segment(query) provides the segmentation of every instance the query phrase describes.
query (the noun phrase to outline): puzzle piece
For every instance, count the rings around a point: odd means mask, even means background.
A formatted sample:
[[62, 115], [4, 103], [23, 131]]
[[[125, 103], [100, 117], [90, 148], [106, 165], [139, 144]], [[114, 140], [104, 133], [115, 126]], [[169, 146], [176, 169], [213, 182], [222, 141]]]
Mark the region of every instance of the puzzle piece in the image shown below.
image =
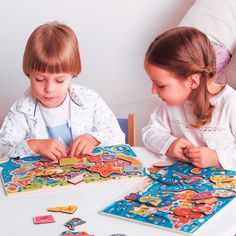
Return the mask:
[[159, 181], [165, 184], [170, 185], [175, 185], [179, 183], [180, 181], [180, 177], [176, 176], [160, 176], [158, 179]]
[[89, 167], [88, 163], [78, 163], [71, 166], [75, 169], [87, 169]]
[[139, 166], [137, 167], [142, 166], [141, 160], [140, 162], [138, 159], [134, 158], [133, 159], [131, 163], [131, 167], [132, 166], [136, 167]]
[[201, 192], [194, 195], [189, 198], [192, 200], [197, 200], [202, 199], [209, 198], [213, 197], [213, 195], [211, 191], [207, 191], [205, 192]]
[[124, 172], [126, 175], [133, 176], [139, 176], [143, 175], [143, 167], [141, 166], [125, 166], [124, 168]]
[[101, 155], [102, 161], [106, 162], [109, 161], [113, 161], [117, 159], [116, 154], [103, 154]]
[[147, 170], [152, 174], [157, 172], [163, 168], [159, 167], [161, 168], [153, 167], [147, 168]]
[[102, 157], [99, 155], [95, 155], [93, 156], [88, 156], [87, 158], [90, 162], [94, 162], [97, 163], [102, 162]]
[[93, 166], [89, 168], [89, 171], [95, 172], [99, 173], [102, 177], [107, 177], [114, 173], [118, 173], [116, 174], [122, 173], [120, 168], [114, 167], [107, 167], [103, 165], [98, 165], [100, 166]]
[[76, 165], [74, 164], [78, 163], [78, 159], [74, 157], [70, 157], [72, 158], [61, 158], [59, 161], [60, 166], [65, 166]]
[[174, 162], [168, 161], [159, 161], [153, 164], [154, 167], [166, 167], [171, 166], [175, 163]]
[[196, 174], [201, 174], [202, 171], [201, 168], [193, 168], [191, 171], [191, 173], [195, 174], [198, 175]]
[[174, 214], [178, 216], [182, 216], [188, 218], [194, 219], [197, 218], [201, 218], [203, 215], [199, 212], [194, 212], [193, 213], [192, 208], [175, 208], [173, 211]]
[[157, 208], [155, 207], [148, 206], [142, 205], [139, 207], [134, 207], [133, 210], [128, 211], [132, 213], [133, 213], [133, 214], [145, 217], [156, 212], [157, 210]]
[[141, 203], [145, 203], [150, 205], [153, 206], [158, 206], [158, 205], [161, 201], [159, 198], [151, 196], [143, 196], [145, 197], [140, 197], [139, 200]]
[[117, 154], [117, 158], [122, 160], [127, 161], [131, 163], [133, 159], [133, 157], [124, 155], [125, 154]]
[[56, 169], [36, 169], [34, 170], [34, 174], [36, 177], [45, 176], [49, 176], [55, 173], [56, 171]]
[[68, 231], [64, 231], [61, 235], [62, 236], [91, 236], [89, 234], [83, 231], [75, 232]]
[[64, 224], [64, 226], [68, 227], [69, 229], [73, 231], [76, 226], [86, 223], [87, 222], [82, 220], [78, 217], [74, 218], [73, 218]]
[[211, 176], [210, 179], [212, 182], [217, 183], [226, 183], [231, 182], [236, 180], [236, 179], [229, 176], [223, 175], [217, 175], [219, 176], [215, 175], [217, 176]]
[[128, 236], [126, 234], [122, 234], [117, 233], [109, 235], [110, 236]]
[[141, 195], [136, 193], [130, 193], [129, 195], [125, 196], [125, 199], [128, 200], [133, 201], [137, 201], [138, 199]]
[[196, 203], [199, 204], [203, 203], [206, 204], [210, 204], [215, 203], [219, 200], [217, 199], [219, 198], [213, 197], [209, 198], [196, 200]]
[[79, 208], [76, 206], [70, 205], [72, 206], [68, 206], [58, 207], [49, 208], [46, 210], [53, 212], [59, 212], [72, 214], [73, 213]]
[[212, 195], [215, 197], [228, 198], [234, 197], [236, 194], [234, 191], [224, 189], [221, 189], [213, 191]]
[[52, 215], [44, 215], [42, 216], [37, 216], [33, 217], [34, 224], [41, 224], [50, 223], [54, 223], [55, 221]]
[[84, 179], [84, 174], [79, 174], [75, 176], [71, 178], [70, 177], [67, 181], [70, 183], [75, 184], [82, 182]]
[[202, 181], [204, 179], [202, 177], [198, 176], [192, 176], [189, 178], [184, 180], [185, 183], [189, 184]]

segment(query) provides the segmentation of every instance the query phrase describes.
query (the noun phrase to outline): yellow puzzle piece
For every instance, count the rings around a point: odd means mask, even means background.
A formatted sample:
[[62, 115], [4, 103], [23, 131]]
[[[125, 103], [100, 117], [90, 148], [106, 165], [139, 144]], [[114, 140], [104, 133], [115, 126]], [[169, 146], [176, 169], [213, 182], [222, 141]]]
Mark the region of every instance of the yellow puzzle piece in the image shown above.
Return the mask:
[[72, 214], [73, 213], [77, 210], [78, 207], [76, 206], [65, 206], [63, 207], [59, 207], [49, 208], [46, 210], [53, 212], [59, 212]]
[[66, 166], [75, 165], [78, 161], [78, 159], [74, 157], [70, 157], [72, 158], [62, 158], [59, 160], [60, 166]]

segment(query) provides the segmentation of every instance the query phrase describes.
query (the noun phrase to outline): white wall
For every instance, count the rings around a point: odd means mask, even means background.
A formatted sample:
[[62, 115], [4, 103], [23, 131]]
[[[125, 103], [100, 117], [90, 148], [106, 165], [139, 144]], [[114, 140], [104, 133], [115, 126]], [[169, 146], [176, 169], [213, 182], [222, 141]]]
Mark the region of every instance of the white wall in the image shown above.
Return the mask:
[[142, 127], [147, 121], [150, 113], [155, 106], [157, 99], [150, 93], [151, 85], [143, 69], [143, 58], [146, 50], [152, 40], [160, 33], [168, 28], [176, 26], [189, 7], [193, 4], [194, 0], [85, 0], [42, 0], [38, 1], [26, 0], [0, 0], [1, 11], [0, 20], [1, 24], [0, 65], [1, 76], [0, 97], [0, 124], [1, 124], [11, 105], [18, 97], [20, 97], [29, 84], [27, 79], [22, 72], [22, 58], [25, 45], [28, 38], [31, 33], [37, 26], [49, 21], [57, 20], [65, 23], [72, 27], [77, 34], [80, 46], [82, 65], [82, 74], [73, 82], [82, 84], [95, 90], [101, 95], [110, 106], [117, 116], [126, 116], [128, 112], [135, 112], [137, 124], [137, 144], [142, 145], [140, 133]]

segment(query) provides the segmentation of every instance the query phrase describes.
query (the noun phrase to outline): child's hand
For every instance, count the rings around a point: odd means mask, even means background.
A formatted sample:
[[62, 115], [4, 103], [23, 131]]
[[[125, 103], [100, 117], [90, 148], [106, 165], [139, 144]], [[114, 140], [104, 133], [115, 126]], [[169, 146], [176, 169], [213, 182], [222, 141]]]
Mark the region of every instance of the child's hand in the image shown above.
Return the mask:
[[180, 139], [176, 139], [170, 146], [166, 153], [166, 156], [182, 161], [189, 162], [191, 161], [185, 156], [184, 151], [187, 148], [192, 146], [192, 145], [189, 140], [188, 140], [185, 138], [178, 138]]
[[220, 162], [219, 164], [218, 157], [216, 151], [207, 147], [188, 147], [190, 148], [186, 148], [184, 151], [185, 156], [189, 158], [193, 165], [200, 168], [205, 168], [210, 166], [221, 167]]
[[99, 143], [94, 137], [88, 134], [84, 134], [77, 137], [71, 144], [69, 148], [69, 156], [74, 157], [72, 156], [78, 157], [76, 156], [82, 155], [91, 154], [93, 150]]
[[66, 148], [64, 144], [59, 141], [55, 139], [32, 139], [27, 141], [28, 145], [29, 146], [31, 150], [39, 154], [40, 155], [47, 157], [54, 161], [56, 161], [61, 158], [67, 156]]

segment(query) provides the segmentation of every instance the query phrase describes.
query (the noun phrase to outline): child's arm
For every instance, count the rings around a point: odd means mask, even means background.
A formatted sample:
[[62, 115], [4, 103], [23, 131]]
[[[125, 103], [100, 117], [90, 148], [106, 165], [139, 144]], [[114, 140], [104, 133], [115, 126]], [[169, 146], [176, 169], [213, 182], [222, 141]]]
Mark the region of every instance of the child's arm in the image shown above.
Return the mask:
[[236, 172], [236, 102], [235, 104], [236, 95], [235, 95], [231, 97], [230, 97], [231, 102], [230, 106], [231, 107], [221, 111], [222, 113], [230, 115], [229, 116], [229, 124], [226, 125], [228, 125], [230, 130], [233, 137], [228, 137], [223, 134], [225, 133], [222, 133], [222, 140], [228, 140], [227, 145], [223, 144], [216, 147], [215, 149], [217, 154], [218, 160], [222, 167], [226, 169], [235, 170]]
[[197, 147], [189, 148], [189, 150], [185, 150], [185, 154], [191, 158], [195, 165], [203, 167], [210, 166], [222, 167], [225, 169], [236, 170], [236, 103], [234, 102], [236, 98], [236, 93], [231, 88], [231, 92], [228, 88], [228, 96], [224, 98], [224, 102], [220, 108], [218, 104], [218, 108], [215, 108], [220, 110], [220, 121], [216, 121], [215, 125], [220, 127], [219, 133], [217, 134], [221, 139], [214, 143], [214, 135], [210, 140], [206, 140], [206, 144], [209, 147]]
[[146, 148], [150, 150], [155, 153], [162, 154], [160, 155], [165, 155], [170, 146], [177, 138], [172, 135], [171, 134], [170, 124], [166, 108], [166, 105], [163, 101], [153, 112], [149, 121], [148, 125], [143, 128], [142, 132], [143, 138], [143, 142]]
[[11, 157], [22, 157], [26, 156], [37, 155], [36, 153], [31, 150], [30, 149], [26, 141], [29, 130], [28, 124], [24, 115], [16, 110], [16, 104], [14, 104], [10, 110], [3, 123], [0, 132], [0, 157], [8, 156]]
[[113, 113], [104, 101], [99, 95], [95, 93], [94, 99], [93, 118], [93, 123], [92, 132], [87, 132], [87, 134], [90, 134], [94, 139], [98, 141], [100, 145], [104, 146], [105, 145], [109, 145], [124, 144], [125, 142], [125, 136], [120, 127], [118, 123], [117, 119]]

